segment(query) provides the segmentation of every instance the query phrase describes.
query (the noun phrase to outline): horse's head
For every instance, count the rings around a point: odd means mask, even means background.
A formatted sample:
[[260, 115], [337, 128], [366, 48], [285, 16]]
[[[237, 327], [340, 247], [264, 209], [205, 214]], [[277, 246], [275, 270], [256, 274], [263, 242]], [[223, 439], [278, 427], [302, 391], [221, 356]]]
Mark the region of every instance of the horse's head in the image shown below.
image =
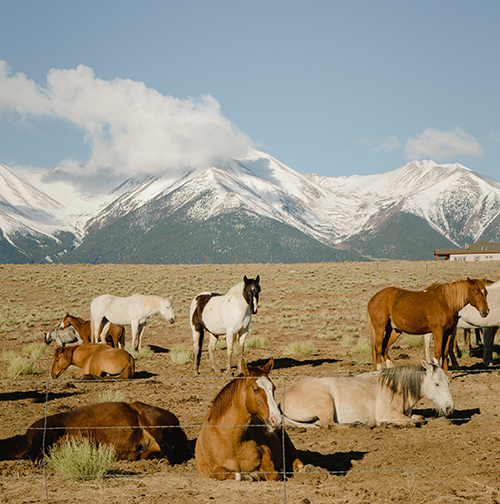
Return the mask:
[[486, 278], [482, 280], [477, 279], [473, 279], [467, 278], [468, 284], [468, 303], [477, 309], [482, 317], [486, 317], [489, 313], [489, 307], [487, 301], [487, 291], [485, 286]]
[[171, 323], [175, 323], [175, 316], [172, 297], [167, 297], [169, 298], [163, 298], [160, 311], [163, 317]]
[[273, 431], [277, 425], [281, 424], [282, 419], [281, 414], [274, 398], [275, 387], [268, 375], [272, 368], [274, 363], [273, 359], [271, 359], [263, 368], [255, 367], [248, 367], [244, 360], [241, 361], [242, 374], [244, 382], [243, 386], [246, 394], [245, 403], [248, 412], [255, 417], [261, 422], [266, 425], [269, 431]]
[[252, 314], [256, 314], [258, 309], [259, 295], [261, 288], [259, 283], [260, 281], [260, 274], [254, 279], [250, 279], [244, 276], [244, 296]]
[[61, 375], [63, 371], [67, 369], [71, 363], [71, 347], [57, 347], [54, 352], [51, 372], [51, 376], [53, 379], [57, 378]]
[[60, 329], [64, 329], [70, 325], [71, 323], [70, 315], [68, 314], [66, 314], [61, 323], [59, 327]]
[[425, 370], [425, 375], [422, 382], [422, 392], [425, 397], [435, 403], [440, 413], [447, 416], [451, 414], [455, 409], [453, 400], [449, 388], [450, 380], [448, 376], [438, 363], [435, 358], [433, 363], [428, 363], [422, 360], [422, 365]]

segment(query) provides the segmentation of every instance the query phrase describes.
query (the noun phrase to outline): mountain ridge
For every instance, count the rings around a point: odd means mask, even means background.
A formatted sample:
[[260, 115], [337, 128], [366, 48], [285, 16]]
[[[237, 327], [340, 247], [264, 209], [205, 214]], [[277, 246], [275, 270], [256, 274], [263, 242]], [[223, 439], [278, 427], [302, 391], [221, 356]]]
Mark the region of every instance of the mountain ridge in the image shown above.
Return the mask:
[[[0, 165], [0, 263], [13, 256], [20, 262], [32, 262], [36, 259], [41, 262], [67, 261], [116, 262], [134, 258], [147, 262], [157, 245], [156, 255], [164, 261], [178, 261], [180, 257], [189, 262], [200, 260], [195, 241], [184, 239], [182, 229], [204, 238], [199, 247], [205, 260], [219, 262], [222, 257], [230, 261], [227, 251], [243, 257], [248, 246], [240, 229], [252, 229], [253, 240], [261, 243], [261, 250], [254, 248], [255, 263], [271, 255], [276, 262], [293, 262], [294, 254], [287, 249], [296, 242], [295, 257], [319, 257], [324, 260], [403, 259], [431, 259], [434, 248], [457, 245], [487, 237], [491, 241], [500, 240], [500, 183], [458, 164], [438, 164], [432, 161], [413, 161], [395, 170], [378, 175], [327, 177], [312, 173], [301, 174], [265, 153], [254, 150], [248, 158], [225, 161], [213, 166], [188, 169], [178, 175], [146, 176], [127, 179], [102, 195], [86, 193], [69, 182], [55, 179], [49, 184], [39, 174], [33, 175], [35, 184], [12, 169]], [[179, 255], [158, 230], [168, 236], [170, 226], [187, 248]], [[214, 235], [234, 233], [235, 244], [220, 239], [218, 245], [209, 246], [209, 228]], [[136, 245], [123, 251], [116, 243], [119, 239]], [[406, 240], [415, 239], [413, 252], [404, 244], [406, 227]], [[381, 242], [380, 235], [397, 241], [390, 246]], [[106, 239], [106, 231], [116, 233], [114, 244]], [[265, 243], [272, 243], [273, 253], [265, 255]], [[269, 233], [279, 230], [283, 238], [281, 242]], [[411, 236], [409, 223], [419, 230]], [[260, 224], [262, 239], [257, 235]], [[65, 199], [58, 198], [64, 192]]]

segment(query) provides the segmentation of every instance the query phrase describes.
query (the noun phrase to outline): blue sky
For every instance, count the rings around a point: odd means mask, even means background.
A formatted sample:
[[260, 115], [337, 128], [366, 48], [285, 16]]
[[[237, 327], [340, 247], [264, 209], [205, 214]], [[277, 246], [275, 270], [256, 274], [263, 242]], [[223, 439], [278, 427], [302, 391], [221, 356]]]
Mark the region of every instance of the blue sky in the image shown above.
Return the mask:
[[114, 170], [124, 174], [168, 171], [222, 157], [244, 155], [249, 145], [263, 150], [301, 173], [313, 172], [330, 176], [363, 175], [391, 171], [414, 159], [431, 159], [440, 163], [459, 163], [500, 181], [500, 35], [500, 1], [366, 1], [309, 1], [98, 0], [74, 1], [0, 0], [0, 163], [10, 166], [31, 166], [94, 173], [100, 170]]

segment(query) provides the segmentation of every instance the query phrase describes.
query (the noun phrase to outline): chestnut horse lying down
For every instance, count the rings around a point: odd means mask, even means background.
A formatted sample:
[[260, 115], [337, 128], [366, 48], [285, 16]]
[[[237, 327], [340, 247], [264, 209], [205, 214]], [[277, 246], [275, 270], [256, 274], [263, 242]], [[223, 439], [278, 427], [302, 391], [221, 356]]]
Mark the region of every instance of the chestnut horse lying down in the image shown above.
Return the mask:
[[113, 348], [109, 345], [105, 344], [85, 344], [66, 347], [57, 347], [54, 353], [51, 374], [52, 378], [57, 378], [72, 364], [82, 368], [82, 369], [73, 375], [73, 378], [83, 377], [87, 374], [97, 378], [110, 379], [128, 379], [133, 377], [135, 369], [135, 363], [133, 358], [128, 352], [123, 349]]
[[[304, 468], [292, 443], [286, 433], [280, 429], [281, 415], [274, 399], [274, 385], [267, 376], [273, 366], [273, 358], [263, 367], [248, 367], [242, 358], [241, 363], [242, 373], [223, 388], [216, 397], [211, 408], [205, 418], [195, 448], [196, 465], [201, 475], [218, 479], [251, 480], [281, 480], [284, 471], [289, 472]], [[286, 446], [283, 450], [282, 440]]]
[[454, 404], [449, 388], [450, 379], [435, 359], [433, 364], [422, 361], [422, 366], [400, 366], [349, 377], [314, 377], [306, 378], [294, 383], [285, 389], [283, 409], [285, 424], [305, 427], [337, 423], [342, 424], [361, 423], [371, 425], [378, 425], [382, 423], [395, 423], [413, 425], [424, 419], [412, 413], [413, 406], [424, 397], [434, 402], [441, 414], [450, 415], [454, 410]]
[[127, 403], [123, 402], [103, 402], [48, 416], [32, 424], [24, 435], [19, 435], [0, 441], [0, 459], [5, 460], [29, 458], [35, 460], [40, 459], [54, 443], [62, 441], [63, 437], [73, 438], [83, 437], [98, 443], [113, 445], [119, 460], [135, 460], [156, 457], [167, 457], [170, 463], [182, 463], [191, 457], [186, 436], [180, 427], [178, 418], [167, 410], [140, 402]]
[[[71, 326], [76, 330], [83, 341], [83, 343], [91, 343], [91, 325], [90, 320], [85, 320], [81, 318], [66, 314], [60, 325], [60, 329], [64, 329]], [[125, 345], [125, 326], [110, 323], [104, 336], [103, 342], [104, 341], [116, 348], [123, 348]]]

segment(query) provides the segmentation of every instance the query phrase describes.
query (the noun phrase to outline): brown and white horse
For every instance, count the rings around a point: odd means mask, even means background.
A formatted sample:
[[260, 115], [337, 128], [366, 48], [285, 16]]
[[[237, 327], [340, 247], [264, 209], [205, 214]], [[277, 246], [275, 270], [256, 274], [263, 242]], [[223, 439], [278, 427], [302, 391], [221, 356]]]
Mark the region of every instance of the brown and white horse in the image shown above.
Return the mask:
[[414, 291], [393, 287], [388, 287], [380, 291], [369, 300], [367, 310], [367, 319], [371, 337], [373, 364], [376, 369], [381, 369], [381, 357], [383, 356], [387, 368], [393, 366], [388, 354], [388, 349], [396, 340], [402, 332], [421, 335], [432, 332], [434, 341], [435, 357], [442, 365], [444, 370], [448, 369], [447, 359], [450, 339], [458, 320], [458, 312], [468, 304], [477, 309], [482, 317], [486, 317], [489, 312], [485, 280], [467, 278], [466, 280], [449, 283], [435, 283], [421, 291]]
[[[281, 414], [274, 398], [274, 386], [268, 376], [275, 362], [271, 359], [264, 367], [248, 367], [244, 360], [241, 361], [242, 374], [227, 384], [216, 397], [211, 408], [205, 418], [196, 443], [195, 454], [197, 468], [201, 475], [218, 479], [251, 480], [280, 480], [283, 476], [284, 472], [302, 468], [303, 466], [291, 441], [285, 433], [281, 431]], [[283, 438], [285, 442], [285, 463], [283, 463]]]
[[[73, 316], [69, 314], [66, 314], [59, 327], [62, 329], [72, 326], [79, 334], [84, 344], [85, 343], [91, 343], [91, 325], [90, 320], [85, 320], [82, 318]], [[125, 345], [125, 330], [124, 326], [111, 323], [108, 328], [104, 336], [104, 341], [116, 348], [123, 348]]]
[[215, 346], [219, 336], [225, 336], [227, 347], [227, 356], [226, 373], [230, 372], [234, 341], [238, 341], [238, 370], [241, 371], [240, 364], [244, 351], [245, 340], [248, 335], [252, 314], [257, 314], [260, 290], [260, 275], [253, 279], [244, 276], [243, 281], [235, 285], [224, 295], [212, 292], [202, 292], [193, 299], [190, 306], [190, 323], [192, 332], [194, 357], [193, 364], [194, 373], [199, 373], [199, 367], [205, 331], [211, 334], [208, 347], [211, 366], [214, 372], [217, 372], [215, 360]]
[[94, 344], [91, 343], [66, 347], [57, 347], [54, 353], [51, 374], [52, 378], [57, 378], [72, 364], [83, 368], [72, 376], [76, 378], [88, 375], [98, 378], [109, 379], [129, 379], [133, 377], [135, 369], [135, 365], [133, 357], [124, 349], [113, 348], [107, 344]]

